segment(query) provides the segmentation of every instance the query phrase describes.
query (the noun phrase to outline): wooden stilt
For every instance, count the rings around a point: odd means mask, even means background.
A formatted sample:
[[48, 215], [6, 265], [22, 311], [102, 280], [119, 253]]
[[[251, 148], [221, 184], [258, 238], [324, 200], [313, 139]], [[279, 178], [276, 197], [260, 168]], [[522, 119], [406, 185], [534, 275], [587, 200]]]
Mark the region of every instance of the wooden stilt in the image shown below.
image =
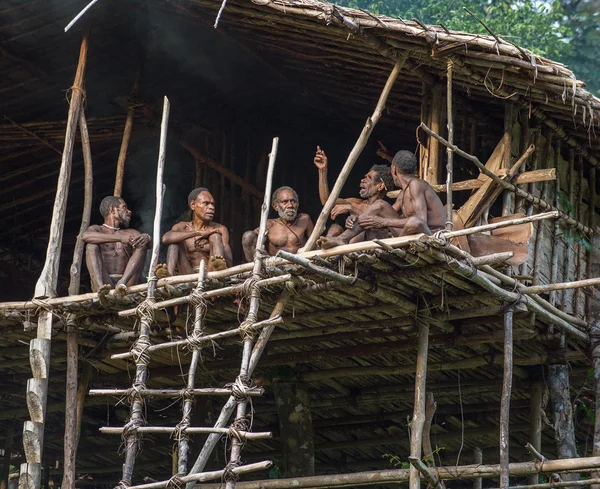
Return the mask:
[[0, 489], [8, 489], [8, 485], [10, 472], [12, 449], [13, 445], [14, 433], [14, 421], [13, 425], [8, 428], [5, 432], [5, 436], [4, 453], [2, 469], [2, 478], [0, 481]]
[[91, 363], [85, 362], [83, 367], [81, 370], [81, 376], [78, 383], [76, 412], [77, 416], [77, 425], [76, 434], [77, 436], [76, 447], [78, 446], [83, 418], [84, 405], [90, 380], [92, 375], [93, 368]]
[[[512, 103], [509, 102], [505, 104], [504, 127], [504, 134], [507, 144], [507, 148], [503, 156], [505, 158], [501, 167], [507, 170], [511, 167], [512, 128], [515, 121], [516, 109]], [[502, 216], [513, 215], [513, 208], [514, 194], [508, 191], [504, 191], [503, 197]]]
[[[423, 427], [425, 419], [426, 395], [426, 382], [429, 330], [429, 325], [426, 319], [424, 318], [418, 321], [418, 345], [415, 381], [414, 411], [411, 426], [411, 457], [420, 461], [422, 453], [422, 445]], [[420, 473], [417, 467], [411, 463], [409, 485], [410, 489], [420, 489]]]
[[360, 135], [348, 157], [324, 206], [315, 225], [312, 233], [303, 249], [305, 251], [310, 251], [314, 246], [318, 238], [324, 231], [327, 220], [353, 167], [365, 146], [371, 133], [381, 117], [388, 97], [398, 76], [406, 58], [398, 60], [389, 76], [372, 116], [368, 118], [364, 127]]
[[[155, 274], [155, 269], [157, 264], [160, 242], [160, 225], [164, 192], [163, 178], [166, 150], [166, 144], [170, 104], [168, 99], [164, 96], [164, 101], [157, 172], [156, 195], [156, 205], [153, 230], [153, 242], [148, 283], [148, 293], [145, 308], [140, 309], [140, 334], [134, 346], [138, 352], [136, 359], [136, 370], [134, 386], [139, 389], [145, 387], [148, 371], [150, 356], [145, 350], [150, 343], [150, 329], [153, 318], [153, 309], [152, 305], [157, 281]], [[136, 430], [144, 424], [144, 403], [141, 396], [133, 394], [131, 404], [130, 419], [126, 426], [127, 430], [124, 434], [126, 458], [123, 465], [122, 486], [130, 485], [132, 480], [135, 461], [140, 443], [139, 435]]]
[[[533, 448], [541, 453], [542, 418], [542, 413], [541, 415], [543, 396], [543, 384], [536, 382], [532, 385], [530, 404], [530, 443]], [[528, 481], [529, 484], [537, 484], [539, 481], [537, 474], [529, 476]]]
[[[41, 470], [45, 413], [48, 390], [48, 379], [50, 359], [50, 343], [52, 335], [52, 307], [46, 304], [38, 320], [37, 339], [32, 340], [30, 347], [30, 361], [34, 377], [27, 382], [27, 403], [32, 421], [25, 421], [23, 433], [26, 463], [22, 464], [19, 485], [20, 489], [39, 489], [41, 482]], [[82, 40], [78, 64], [72, 89], [63, 154], [57, 187], [45, 264], [35, 289], [35, 297], [44, 298], [55, 296], [58, 276], [70, 176], [75, 135], [84, 94], [83, 89], [88, 47], [88, 34]]]
[[[552, 406], [554, 426], [554, 434], [558, 455], [560, 459], [573, 459], [578, 457], [573, 420], [573, 411], [570, 397], [569, 380], [569, 366], [565, 363], [561, 362], [549, 366], [549, 372], [548, 383], [551, 402]], [[579, 474], [564, 474], [562, 479], [569, 480], [579, 480]]]
[[[438, 184], [439, 179], [441, 154], [439, 142], [433, 138], [429, 138], [428, 143], [428, 161], [427, 166], [424, 172], [424, 179], [431, 185]], [[443, 87], [440, 83], [436, 83], [432, 88], [432, 99], [430, 117], [432, 130], [439, 134], [442, 128], [443, 106]]]
[[[483, 462], [483, 455], [482, 450], [478, 447], [476, 447], [473, 451], [473, 460], [475, 465], [477, 466], [481, 466]], [[475, 478], [473, 481], [473, 489], [482, 489], [482, 479], [480, 478]]]
[[139, 87], [139, 83], [141, 71], [141, 63], [136, 71], [133, 87], [130, 98], [127, 112], [122, 141], [118, 158], [117, 165], [114, 190], [113, 195], [119, 197], [122, 195], [122, 191], [124, 176], [125, 163], [133, 126], [135, 111], [132, 100], [137, 94]]
[[[453, 181], [453, 158], [454, 154], [451, 148], [447, 146], [447, 164], [446, 168], [447, 172], [446, 185], [446, 193], [447, 197], [446, 206], [447, 213], [446, 222], [446, 231], [452, 231], [453, 227], [452, 217], [453, 207], [452, 189]], [[447, 115], [448, 141], [453, 146], [454, 136], [453, 109], [452, 88], [453, 64], [452, 60], [449, 58], [447, 66]]]
[[510, 402], [512, 387], [513, 363], [513, 312], [514, 306], [510, 305], [504, 315], [504, 367], [503, 382], [500, 415], [500, 474], [500, 489], [508, 489], [509, 485], [509, 444]]
[[[591, 338], [592, 358], [594, 373], [594, 386], [596, 403], [595, 406], [595, 419], [592, 454], [595, 456], [600, 456], [600, 289], [594, 288], [588, 302], [588, 317], [590, 325], [590, 329], [589, 333]], [[592, 251], [590, 255], [590, 262], [589, 271], [592, 276], [600, 276], [600, 237], [595, 236], [592, 243]], [[592, 477], [600, 478], [600, 470], [591, 474]], [[592, 489], [600, 489], [600, 484], [592, 486]], [[589, 212], [594, 212], [593, 203]], [[595, 181], [590, 181], [590, 185], [595, 185]]]
[[284, 465], [284, 477], [294, 477], [315, 475], [314, 440], [312, 421], [309, 402], [309, 396], [307, 386], [300, 382], [275, 382], [273, 386], [278, 414], [280, 438]]

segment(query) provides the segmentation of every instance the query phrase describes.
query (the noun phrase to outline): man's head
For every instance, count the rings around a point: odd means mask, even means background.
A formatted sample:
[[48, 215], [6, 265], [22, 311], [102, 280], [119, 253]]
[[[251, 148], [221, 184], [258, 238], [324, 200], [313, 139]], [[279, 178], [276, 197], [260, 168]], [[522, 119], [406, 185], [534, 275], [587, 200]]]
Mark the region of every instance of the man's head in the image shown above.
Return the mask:
[[362, 199], [367, 199], [375, 195], [379, 195], [383, 196], [389, 190], [393, 189], [393, 180], [391, 175], [390, 168], [386, 165], [374, 165], [365, 176], [361, 179], [359, 195]]
[[399, 186], [399, 179], [400, 175], [414, 176], [416, 173], [418, 164], [416, 156], [409, 151], [401, 150], [396, 153], [392, 161], [392, 174], [395, 184]]
[[194, 216], [206, 223], [210, 222], [214, 218], [215, 210], [215, 202], [213, 197], [206, 188], [200, 187], [191, 191], [188, 197], [188, 203], [192, 213], [192, 219]]
[[299, 203], [298, 194], [290, 187], [284, 186], [275, 190], [272, 199], [272, 206], [277, 212], [280, 218], [290, 222], [294, 221], [296, 219], [298, 211]]
[[108, 196], [101, 201], [100, 208], [100, 212], [106, 223], [110, 220], [113, 224], [110, 224], [117, 227], [129, 227], [132, 212], [127, 207], [126, 203], [122, 198], [115, 196]]

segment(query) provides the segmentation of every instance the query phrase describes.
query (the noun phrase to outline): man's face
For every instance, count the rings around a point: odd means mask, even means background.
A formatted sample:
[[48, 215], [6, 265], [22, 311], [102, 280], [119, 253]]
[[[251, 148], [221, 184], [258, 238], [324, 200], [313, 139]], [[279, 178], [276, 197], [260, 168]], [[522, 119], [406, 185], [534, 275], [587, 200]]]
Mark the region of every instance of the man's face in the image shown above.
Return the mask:
[[214, 218], [215, 210], [215, 202], [213, 197], [208, 191], [202, 191], [195, 200], [190, 202], [190, 207], [195, 216], [205, 222], [210, 222]]
[[360, 189], [359, 194], [361, 198], [366, 199], [378, 194], [384, 187], [384, 183], [376, 171], [370, 170], [362, 179], [360, 185]]
[[132, 212], [129, 210], [125, 201], [121, 199], [118, 207], [113, 208], [120, 223], [123, 227], [127, 228], [130, 223]]
[[277, 201], [273, 205], [274, 209], [278, 212], [279, 217], [285, 220], [290, 222], [295, 220], [298, 212], [299, 203], [293, 192], [289, 190], [284, 190], [279, 193]]

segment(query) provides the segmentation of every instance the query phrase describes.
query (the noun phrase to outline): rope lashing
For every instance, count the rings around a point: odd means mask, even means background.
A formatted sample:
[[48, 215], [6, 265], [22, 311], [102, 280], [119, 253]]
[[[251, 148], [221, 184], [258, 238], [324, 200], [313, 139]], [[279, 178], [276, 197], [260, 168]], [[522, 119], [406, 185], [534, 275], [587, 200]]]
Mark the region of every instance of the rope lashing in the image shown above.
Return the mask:
[[248, 296], [258, 296], [260, 292], [260, 288], [258, 285], [259, 278], [252, 276], [244, 281], [242, 289], [243, 295]]
[[136, 365], [140, 365], [147, 366], [150, 362], [150, 354], [149, 347], [152, 345], [148, 337], [144, 335], [139, 337], [133, 345], [130, 351], [131, 351]]
[[190, 427], [190, 423], [188, 419], [184, 419], [175, 426], [175, 430], [171, 436], [178, 442], [185, 440], [190, 440], [189, 436], [186, 430]]
[[156, 311], [154, 299], [147, 298], [147, 299], [138, 305], [136, 309], [136, 314], [140, 319], [141, 321], [145, 321], [149, 324], [153, 323]]
[[195, 308], [201, 308], [200, 313], [204, 316], [206, 312], [207, 307], [206, 302], [203, 291], [196, 288], [192, 290], [189, 296], [189, 303]]
[[240, 337], [241, 335], [242, 340], [250, 339], [254, 339], [255, 335], [256, 335], [257, 329], [255, 326], [256, 318], [252, 319], [247, 319], [242, 322], [239, 327]]
[[248, 401], [250, 398], [248, 392], [248, 390], [255, 387], [255, 386], [251, 379], [246, 375], [239, 375], [234, 382], [225, 386], [227, 388], [231, 388], [231, 394], [235, 399], [238, 403], [241, 402]]
[[143, 418], [136, 418], [138, 417], [130, 419], [123, 428], [122, 437], [123, 441], [127, 443], [130, 437], [135, 437], [138, 435], [137, 430], [145, 425], [145, 422]]
[[131, 482], [126, 480], [121, 480], [115, 487], [114, 489], [127, 489], [131, 486]]
[[41, 299], [35, 298], [31, 298], [31, 302], [39, 308], [37, 309], [42, 309], [46, 311], [47, 312], [52, 312], [53, 308], [52, 306], [45, 301]]
[[239, 476], [232, 470], [242, 465], [242, 462], [239, 460], [236, 461], [229, 461], [224, 469], [223, 478], [223, 482], [236, 482], [239, 480]]
[[168, 480], [167, 485], [166, 484], [167, 489], [184, 489], [186, 485], [181, 476], [181, 474], [175, 474]]

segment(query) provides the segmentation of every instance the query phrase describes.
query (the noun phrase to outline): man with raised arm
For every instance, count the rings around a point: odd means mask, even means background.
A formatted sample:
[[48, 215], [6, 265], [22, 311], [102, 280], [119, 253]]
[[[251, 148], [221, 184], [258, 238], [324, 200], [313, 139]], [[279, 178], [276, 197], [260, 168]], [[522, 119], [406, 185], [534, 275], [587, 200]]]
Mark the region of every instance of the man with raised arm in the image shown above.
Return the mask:
[[[393, 188], [393, 181], [389, 167], [385, 165], [374, 165], [361, 181], [359, 193], [360, 198], [338, 198], [331, 212], [331, 218], [336, 219], [338, 215], [349, 213], [352, 216], [359, 216], [376, 201], [384, 198], [386, 193]], [[330, 194], [327, 177], [328, 163], [328, 159], [324, 151], [317, 145], [317, 151], [314, 160], [315, 165], [319, 171], [319, 192], [321, 203], [324, 205]], [[327, 236], [333, 237], [338, 235], [343, 231], [340, 225], [333, 224], [327, 232]], [[354, 221], [347, 221], [347, 223], [355, 224]]]
[[208, 189], [200, 187], [191, 191], [188, 197], [188, 204], [192, 214], [192, 220], [188, 222], [180, 222], [175, 224], [172, 229], [163, 235], [161, 243], [168, 245], [166, 265], [158, 265], [156, 272], [157, 276], [192, 274], [196, 272], [202, 260], [206, 262], [208, 271], [222, 270], [233, 265], [232, 252], [229, 243], [229, 233], [226, 227], [218, 223], [212, 221], [215, 211], [215, 201]]
[[323, 248], [330, 248], [348, 243], [351, 239], [364, 231], [366, 240], [380, 239], [386, 235], [388, 231], [394, 236], [401, 236], [422, 233], [431, 234], [436, 231], [444, 228], [446, 217], [444, 206], [436, 193], [428, 183], [416, 177], [417, 161], [415, 155], [408, 151], [398, 151], [394, 157], [392, 163], [392, 174], [395, 185], [402, 190], [393, 206], [382, 200], [376, 201], [360, 215], [352, 230], [348, 229], [336, 238], [324, 237], [320, 238], [319, 245]]
[[[278, 214], [278, 219], [267, 219], [266, 249], [269, 255], [275, 256], [280, 249], [295, 254], [305, 244], [313, 229], [313, 222], [308, 214], [298, 213], [299, 203], [298, 195], [291, 187], [283, 186], [274, 191], [272, 198], [272, 206]], [[253, 260], [259, 229], [252, 230], [243, 234], [242, 244], [246, 260], [249, 262]]]
[[145, 263], [146, 253], [151, 239], [148, 234], [142, 234], [136, 230], [128, 229], [132, 213], [122, 198], [114, 196], [104, 197], [100, 205], [100, 212], [105, 222], [101, 225], [92, 225], [83, 234], [82, 238], [86, 245], [86, 263], [90, 277], [92, 291], [96, 292], [104, 285], [109, 285], [121, 292], [126, 292], [128, 286], [137, 284]]

